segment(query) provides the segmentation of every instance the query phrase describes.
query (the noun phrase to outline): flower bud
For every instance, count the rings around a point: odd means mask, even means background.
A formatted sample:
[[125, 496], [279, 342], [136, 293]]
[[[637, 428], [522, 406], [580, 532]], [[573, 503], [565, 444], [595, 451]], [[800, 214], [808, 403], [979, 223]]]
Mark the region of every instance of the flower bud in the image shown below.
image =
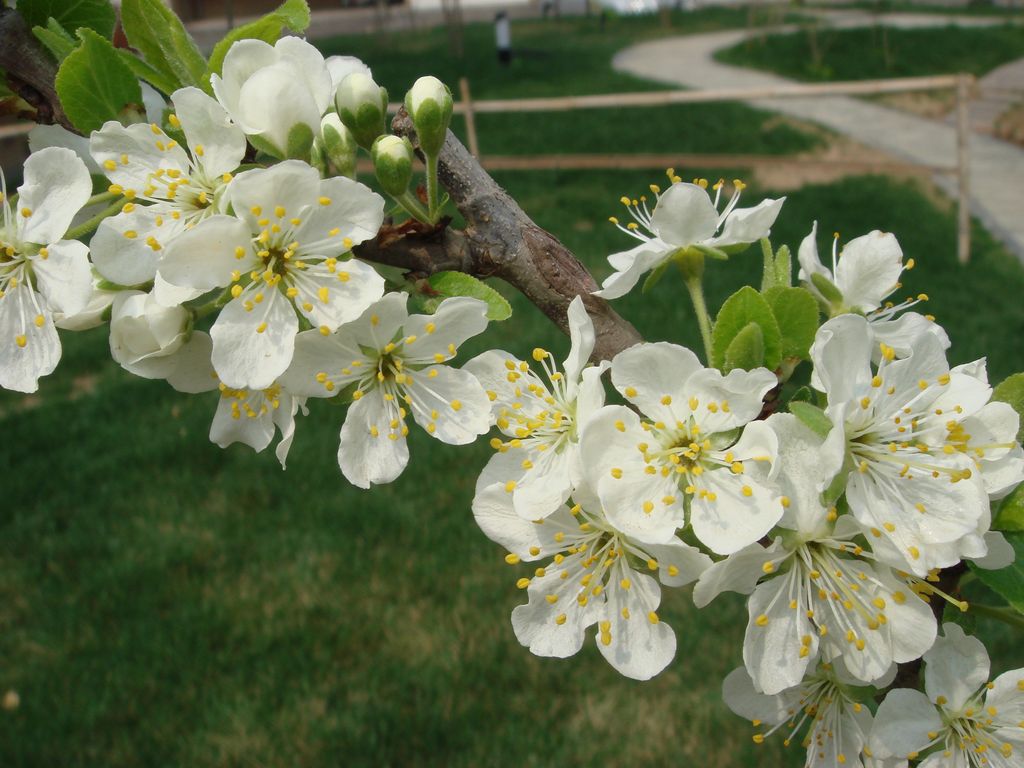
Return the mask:
[[408, 189], [412, 175], [413, 147], [408, 139], [390, 135], [379, 137], [373, 144], [371, 152], [375, 173], [382, 189], [393, 197], [399, 197], [405, 194]]
[[190, 327], [190, 313], [181, 306], [166, 307], [158, 303], [152, 295], [137, 291], [123, 291], [116, 296], [113, 303], [110, 325], [110, 348], [113, 359], [127, 370], [144, 378], [164, 378], [174, 370], [176, 362], [171, 356], [183, 346]]
[[437, 156], [444, 142], [453, 109], [453, 101], [451, 93], [447, 86], [434, 76], [425, 76], [419, 78], [407, 93], [405, 99], [405, 107], [415, 126], [421, 148], [426, 155]]
[[327, 159], [334, 167], [338, 174], [351, 178], [355, 178], [356, 160], [358, 145], [354, 137], [338, 116], [333, 113], [328, 113], [321, 122], [321, 133], [316, 143]]
[[340, 119], [353, 135], [359, 146], [369, 149], [377, 137], [384, 134], [388, 100], [387, 90], [377, 85], [370, 76], [361, 72], [354, 72], [345, 78], [336, 91], [336, 104]]

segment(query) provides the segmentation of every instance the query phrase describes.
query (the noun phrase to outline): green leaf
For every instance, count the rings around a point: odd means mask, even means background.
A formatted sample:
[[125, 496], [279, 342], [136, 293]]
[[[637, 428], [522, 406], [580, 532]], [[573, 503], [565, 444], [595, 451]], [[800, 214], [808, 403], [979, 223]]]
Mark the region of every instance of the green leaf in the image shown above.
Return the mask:
[[116, 20], [116, 15], [110, 0], [18, 0], [17, 10], [31, 27], [49, 28], [48, 20], [52, 18], [65, 30], [76, 30], [85, 27], [108, 39], [112, 36]]
[[1024, 440], [1024, 373], [1016, 373], [1007, 378], [994, 389], [992, 399], [1010, 404], [1020, 417], [1020, 424], [1017, 435], [1017, 442]]
[[778, 324], [767, 301], [752, 287], [744, 286], [726, 300], [718, 314], [712, 334], [712, 362], [715, 367], [722, 368], [725, 362], [725, 353], [732, 341], [752, 321], [760, 327], [763, 337], [765, 366], [774, 370], [781, 361], [781, 335]]
[[1024, 484], [1017, 487], [1013, 492], [1003, 499], [1000, 505], [992, 527], [1001, 531], [1024, 531]]
[[160, 0], [123, 0], [121, 11], [122, 24], [128, 41], [142, 56], [148, 64], [174, 83], [174, 89], [185, 86], [198, 86], [203, 82], [207, 67], [206, 61], [179, 18]]
[[433, 313], [445, 298], [456, 296], [466, 296], [482, 300], [487, 304], [487, 319], [493, 321], [503, 321], [512, 315], [511, 306], [497, 291], [475, 277], [456, 271], [437, 272], [427, 280], [429, 292], [423, 291], [413, 296], [419, 306], [427, 313]]
[[971, 569], [977, 578], [1001, 596], [1018, 612], [1024, 613], [1024, 533], [1014, 532], [1005, 534], [1006, 539], [1012, 546], [1016, 554], [1014, 562], [1005, 568], [998, 570], [986, 570], [970, 564]]
[[777, 287], [769, 291], [765, 297], [778, 323], [782, 339], [782, 359], [791, 358], [807, 359], [809, 350], [819, 326], [819, 314], [818, 303], [812, 294], [804, 288], [796, 287]]
[[760, 326], [755, 322], [749, 322], [732, 340], [725, 351], [724, 364], [721, 371], [726, 373], [734, 369], [752, 370], [762, 366], [764, 362], [764, 337]]
[[799, 401], [791, 401], [788, 406], [790, 412], [796, 416], [801, 422], [819, 436], [823, 438], [827, 436], [833, 427], [832, 421], [828, 417], [823, 410], [807, 402]]
[[121, 59], [110, 42], [89, 28], [80, 28], [77, 33], [82, 42], [79, 47], [63, 60], [56, 77], [56, 89], [67, 116], [76, 128], [85, 135], [101, 127], [105, 121], [117, 119], [127, 105], [141, 108], [142, 100], [141, 88], [134, 74]]
[[158, 90], [168, 96], [177, 90], [176, 80], [156, 69], [128, 49], [118, 48], [117, 51], [122, 60], [131, 70], [138, 79], [144, 80]]
[[776, 251], [774, 263], [775, 279], [778, 285], [787, 287], [792, 285], [791, 251], [787, 245], [783, 245]]
[[35, 25], [32, 30], [37, 39], [43, 44], [60, 64], [77, 46], [77, 41], [54, 19], [50, 17], [45, 27]]
[[310, 24], [310, 10], [305, 0], [286, 0], [279, 8], [257, 20], [233, 29], [215, 45], [211, 53], [208, 68], [204, 78], [204, 83], [208, 83], [211, 74], [221, 75], [224, 59], [232, 44], [243, 39], [257, 39], [272, 44], [280, 37], [284, 27], [301, 34]]

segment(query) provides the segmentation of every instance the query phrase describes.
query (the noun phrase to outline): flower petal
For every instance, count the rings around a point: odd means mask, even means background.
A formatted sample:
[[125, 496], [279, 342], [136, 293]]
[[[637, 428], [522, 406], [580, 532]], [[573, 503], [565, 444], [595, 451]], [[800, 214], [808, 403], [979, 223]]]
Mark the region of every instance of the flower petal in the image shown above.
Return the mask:
[[113, 183], [144, 197], [150, 197], [151, 176], [160, 169], [178, 171], [187, 176], [190, 172], [188, 156], [180, 146], [169, 146], [170, 139], [159, 127], [154, 131], [151, 125], [143, 124], [123, 125], [115, 121], [107, 121], [100, 130], [93, 132], [90, 141], [91, 152], [96, 162], [102, 166], [107, 177]]
[[369, 265], [356, 259], [343, 262], [314, 264], [295, 276], [294, 284], [298, 291], [294, 299], [296, 307], [315, 327], [327, 327], [332, 332], [344, 324], [355, 320], [372, 304], [383, 296], [385, 287], [384, 279]]
[[695, 605], [699, 608], [703, 608], [724, 591], [731, 591], [743, 594], [750, 594], [759, 580], [764, 575], [763, 564], [773, 559], [771, 555], [780, 548], [777, 544], [773, 544], [771, 549], [767, 549], [758, 543], [753, 543], [715, 563], [702, 573], [694, 589], [693, 598]]
[[817, 658], [818, 634], [807, 615], [803, 606], [790, 600], [798, 589], [802, 574], [796, 568], [759, 585], [754, 591], [748, 603], [749, 618], [743, 645], [744, 663], [756, 687], [769, 696], [801, 683], [808, 666]]
[[91, 298], [93, 285], [91, 269], [88, 258], [88, 246], [78, 241], [61, 240], [48, 246], [46, 259], [40, 254], [32, 260], [38, 288], [45, 298], [49, 307], [66, 315], [73, 315], [83, 310]]
[[178, 391], [192, 394], [209, 391], [218, 388], [219, 380], [211, 363], [212, 341], [208, 334], [197, 330], [175, 355], [176, 365], [174, 370], [166, 377], [169, 384]]
[[38, 379], [52, 372], [56, 367], [61, 355], [61, 344], [50, 313], [40, 310], [41, 298], [26, 281], [15, 288], [8, 288], [0, 300], [0, 388], [31, 394], [38, 389]]
[[[326, 256], [343, 254], [353, 246], [376, 237], [383, 221], [384, 199], [359, 182], [343, 177], [335, 177], [320, 182], [319, 199], [304, 215], [304, 221], [294, 235], [300, 243], [300, 252], [318, 253]], [[346, 238], [352, 242], [345, 245]]]
[[411, 381], [407, 386], [413, 415], [416, 421], [432, 435], [443, 442], [453, 445], [463, 445], [473, 442], [476, 437], [487, 432], [490, 425], [490, 401], [477, 380], [468, 372], [444, 366], [431, 366], [420, 371], [407, 373]]
[[706, 190], [697, 185], [688, 183], [675, 183], [660, 196], [651, 217], [651, 228], [659, 238], [675, 248], [681, 248], [705, 241], [713, 236], [718, 225], [718, 213]]
[[483, 332], [487, 328], [486, 304], [479, 300], [467, 297], [454, 297], [443, 300], [434, 315], [410, 315], [404, 326], [406, 341], [403, 354], [408, 361], [439, 362], [454, 357], [458, 348], [468, 339]]
[[[209, 218], [173, 239], [166, 249], [158, 267], [158, 276], [172, 285], [199, 290], [203, 292], [228, 285], [233, 271], [246, 271], [263, 266], [262, 262], [255, 256], [250, 246], [250, 232], [243, 222], [233, 217], [217, 215]], [[243, 257], [239, 259], [236, 253], [242, 253]]]
[[664, 670], [675, 656], [676, 638], [672, 629], [657, 616], [656, 610], [660, 602], [660, 589], [655, 579], [620, 564], [605, 591], [606, 600], [599, 613], [598, 649], [607, 661], [621, 674], [634, 680], [648, 680]]
[[354, 402], [350, 407], [341, 430], [338, 457], [339, 465], [343, 474], [349, 482], [360, 488], [368, 489], [373, 484], [382, 484], [391, 482], [400, 476], [408, 462], [409, 454], [405, 436], [388, 429], [395, 411], [383, 398], [379, 391], [374, 390]]
[[568, 322], [571, 344], [569, 354], [564, 363], [563, 370], [567, 384], [574, 389], [580, 378], [582, 370], [587, 364], [592, 354], [595, 343], [595, 334], [593, 324], [584, 306], [582, 296], [576, 296], [571, 301], [568, 310]]
[[19, 193], [17, 217], [19, 238], [25, 242], [47, 245], [63, 238], [74, 217], [89, 199], [92, 189], [92, 183], [85, 165], [72, 150], [56, 147], [50, 147], [31, 154], [24, 164], [24, 182], [19, 188]]
[[[168, 217], [162, 205], [136, 207], [129, 213], [122, 213], [102, 221], [90, 242], [93, 263], [102, 276], [118, 285], [129, 286], [140, 285], [154, 279], [163, 250], [154, 249], [149, 238], [155, 238], [158, 243], [166, 243], [184, 231], [184, 222]], [[157, 220], [162, 222], [158, 227]]]
[[226, 110], [215, 100], [196, 87], [187, 87], [175, 91], [170, 97], [192, 154], [206, 175], [210, 179], [235, 170], [240, 164], [247, 148], [243, 131], [233, 124]]
[[[619, 392], [650, 418], [672, 424], [676, 421], [676, 415], [671, 406], [671, 402], [684, 403], [688, 397], [687, 383], [691, 376], [703, 368], [697, 356], [687, 348], [666, 342], [636, 344], [614, 356], [611, 371], [612, 383]], [[665, 405], [666, 396], [671, 401]]]
[[307, 88], [297, 87], [297, 80], [301, 81], [302, 73], [294, 63], [287, 61], [279, 61], [252, 74], [243, 84], [240, 91], [236, 118], [239, 124], [245, 127], [246, 132], [259, 137], [273, 146], [283, 158], [287, 153], [290, 133], [295, 126], [307, 126], [314, 137], [320, 129], [321, 110], [313, 95]]
[[[234, 177], [227, 191], [236, 214], [246, 222], [249, 233], [259, 233], [263, 227], [259, 222], [265, 218], [277, 221], [298, 215], [303, 209], [316, 205], [320, 183], [319, 173], [308, 164], [295, 160], [287, 160], [267, 168], [259, 168], [243, 172]], [[278, 207], [283, 208], [283, 214], [278, 212]]]
[[212, 362], [221, 380], [230, 387], [253, 389], [268, 388], [283, 374], [291, 361], [299, 322], [289, 301], [275, 288], [267, 288], [262, 303], [254, 304], [253, 299], [259, 289], [252, 283], [240, 296], [228, 303], [221, 312], [210, 331], [213, 342]]
[[625, 295], [635, 286], [643, 274], [653, 269], [668, 258], [675, 249], [656, 238], [627, 251], [610, 255], [609, 259], [616, 271], [605, 279], [600, 290], [594, 291], [592, 295], [607, 299], [614, 299]]
[[[519, 642], [530, 649], [533, 654], [546, 657], [565, 658], [578, 652], [583, 645], [586, 628], [596, 620], [598, 601], [591, 601], [582, 606], [575, 598], [580, 586], [572, 578], [562, 579], [558, 571], [551, 568], [545, 576], [533, 579], [528, 587], [529, 603], [514, 608], [511, 619], [514, 631]], [[568, 568], [579, 557], [563, 560], [563, 568]]]
[[850, 241], [841, 251], [836, 269], [836, 284], [843, 295], [844, 303], [849, 307], [865, 312], [877, 309], [885, 298], [896, 289], [902, 269], [902, 251], [895, 237], [891, 234], [876, 230]]
[[937, 639], [932, 647], [923, 657], [925, 664], [925, 691], [930, 701], [938, 703], [942, 696], [945, 702], [939, 705], [951, 712], [961, 712], [970, 697], [987, 681], [990, 667], [988, 654], [982, 642], [973, 636], [969, 636], [957, 625], [948, 622], [943, 624], [943, 635]]
[[[236, 442], [240, 442], [260, 452], [270, 444], [274, 434], [274, 427], [271, 410], [261, 408], [263, 398], [261, 393], [254, 393], [244, 390], [227, 390], [222, 392], [210, 431], [210, 440], [223, 449]], [[248, 411], [242, 407], [248, 405]]]
[[870, 735], [869, 744], [871, 751], [879, 757], [903, 757], [921, 750], [933, 740], [927, 734], [944, 731], [944, 726], [939, 713], [925, 695], [919, 691], [908, 689], [895, 689], [890, 691], [879, 706]]
[[719, 247], [740, 244], [748, 244], [768, 236], [786, 198], [766, 199], [754, 207], [742, 209], [734, 209], [725, 220], [722, 232], [717, 236], [708, 241], [708, 245]]

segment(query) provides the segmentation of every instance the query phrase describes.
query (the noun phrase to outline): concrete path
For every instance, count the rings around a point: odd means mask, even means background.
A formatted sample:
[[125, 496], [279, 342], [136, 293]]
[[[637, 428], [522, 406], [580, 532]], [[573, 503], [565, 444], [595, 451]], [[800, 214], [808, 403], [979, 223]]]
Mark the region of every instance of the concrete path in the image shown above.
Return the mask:
[[[923, 118], [865, 101], [847, 97], [816, 97], [812, 98], [761, 100], [752, 103], [757, 106], [818, 123], [868, 146], [922, 164], [953, 165], [956, 158], [955, 129], [944, 122]], [[693, 89], [772, 87], [794, 82], [772, 74], [723, 64], [713, 60], [714, 52], [742, 41], [749, 34], [744, 30], [661, 40], [640, 44], [621, 51], [613, 60], [614, 69], [645, 78]], [[970, 192], [972, 212], [1013, 252], [1024, 259], [1024, 149], [977, 133], [970, 138]], [[964, 22], [971, 25], [983, 20], [903, 14], [885, 16], [885, 22], [901, 26], [918, 26]], [[851, 14], [848, 19], [836, 20], [842, 25], [864, 26], [866, 14]], [[935, 182], [949, 192], [955, 192], [955, 181], [941, 175]]]

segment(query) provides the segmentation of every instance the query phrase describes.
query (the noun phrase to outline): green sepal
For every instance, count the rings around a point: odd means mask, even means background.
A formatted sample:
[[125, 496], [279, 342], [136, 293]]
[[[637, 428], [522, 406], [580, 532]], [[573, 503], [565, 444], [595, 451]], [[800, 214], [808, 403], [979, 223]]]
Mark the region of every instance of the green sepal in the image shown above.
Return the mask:
[[445, 298], [457, 296], [466, 296], [484, 301], [487, 306], [487, 319], [491, 321], [502, 321], [508, 319], [512, 313], [511, 306], [501, 294], [480, 280], [464, 273], [455, 271], [443, 271], [430, 276], [426, 281], [429, 294], [422, 290], [412, 295], [413, 302], [424, 313], [433, 314]]
[[76, 32], [82, 43], [65, 58], [57, 72], [55, 83], [58, 96], [71, 123], [84, 135], [101, 128], [104, 122], [118, 119], [127, 106], [141, 107], [142, 97], [139, 82], [109, 41], [91, 29], [83, 27]]
[[1024, 531], [1024, 484], [1022, 484], [1000, 502], [992, 528], [1001, 531]]
[[116, 13], [110, 0], [76, 0], [72, 3], [68, 0], [18, 0], [17, 11], [23, 17], [30, 28], [38, 27], [46, 29], [50, 28], [49, 20], [53, 20], [64, 30], [77, 30], [84, 27], [90, 29], [108, 40], [112, 37], [116, 21]]
[[648, 274], [642, 286], [641, 293], [645, 294], [654, 288], [664, 275], [672, 261], [664, 261]]
[[278, 40], [285, 28], [297, 33], [305, 32], [310, 23], [310, 10], [305, 0], [286, 0], [283, 4], [273, 11], [256, 20], [233, 29], [215, 45], [210, 55], [208, 67], [202, 79], [204, 89], [209, 90], [210, 75], [221, 75], [224, 60], [229, 49], [236, 42], [243, 39], [258, 39], [272, 45]]
[[[175, 85], [172, 91], [184, 86], [203, 86], [207, 68], [206, 60], [178, 17], [160, 0], [123, 0], [121, 8], [121, 19], [125, 34], [129, 42], [142, 56], [145, 61]], [[209, 92], [208, 83], [205, 88]]]
[[833, 428], [833, 424], [823, 410], [808, 402], [796, 400], [791, 400], [788, 406], [790, 412], [794, 415], [806, 426], [819, 437], [826, 438]]
[[1018, 442], [1024, 441], [1024, 373], [1016, 373], [1003, 380], [994, 390], [991, 399], [1009, 404], [1020, 417], [1020, 422], [1016, 438]]
[[296, 123], [289, 130], [287, 138], [287, 145], [285, 154], [287, 159], [296, 159], [308, 161], [310, 157], [311, 150], [315, 136], [311, 128], [306, 123]]
[[712, 363], [714, 367], [722, 369], [725, 363], [725, 353], [732, 341], [749, 323], [753, 322], [760, 326], [763, 339], [765, 366], [773, 370], [778, 367], [781, 361], [782, 340], [779, 326], [771, 309], [764, 297], [750, 286], [744, 286], [726, 300], [717, 316], [712, 334]]
[[702, 244], [694, 244], [690, 247], [698, 251], [707, 257], [722, 261], [728, 260], [730, 254], [726, 250]]
[[820, 273], [812, 273], [810, 276], [810, 281], [813, 285], [826, 300], [829, 303], [836, 306], [841, 306], [843, 299], [842, 293], [839, 290], [830, 280]]
[[815, 399], [815, 393], [809, 386], [804, 385], [801, 386], [795, 391], [790, 399], [790, 402], [794, 402], [813, 403]]
[[257, 151], [275, 159], [284, 159], [285, 153], [267, 140], [257, 135], [250, 135], [246, 137], [248, 141]]
[[32, 29], [33, 34], [47, 49], [54, 57], [59, 65], [75, 48], [78, 42], [53, 18], [49, 18], [45, 27], [36, 25]]
[[970, 563], [970, 568], [977, 578], [1007, 601], [1011, 607], [1019, 613], [1024, 613], [1024, 533], [1018, 532], [1004, 533], [1007, 542], [1013, 547], [1015, 554], [1014, 562], [1004, 568], [997, 570], [987, 570]]
[[764, 336], [760, 326], [756, 322], [750, 321], [740, 332], [735, 335], [726, 349], [722, 369], [723, 374], [734, 369], [751, 370], [762, 366], [764, 362]]
[[818, 303], [813, 295], [802, 287], [774, 287], [764, 295], [778, 324], [781, 336], [781, 352], [783, 359], [794, 358], [802, 360], [808, 359], [809, 351], [819, 326], [819, 310]]

